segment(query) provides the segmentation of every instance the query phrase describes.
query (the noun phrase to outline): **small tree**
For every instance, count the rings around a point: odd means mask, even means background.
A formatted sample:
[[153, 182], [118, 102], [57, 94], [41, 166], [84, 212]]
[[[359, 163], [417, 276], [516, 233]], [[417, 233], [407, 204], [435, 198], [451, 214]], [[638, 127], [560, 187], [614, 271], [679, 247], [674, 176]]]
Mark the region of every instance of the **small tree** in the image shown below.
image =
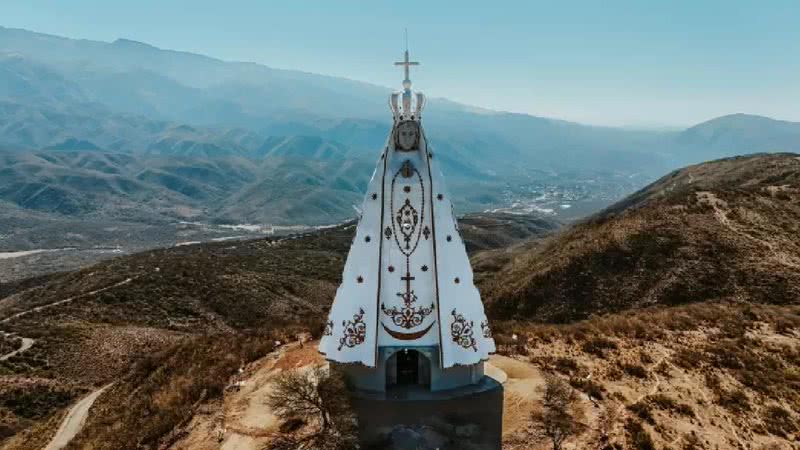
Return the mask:
[[340, 450], [357, 448], [357, 422], [350, 405], [347, 387], [342, 374], [335, 370], [322, 367], [317, 367], [307, 371], [288, 371], [281, 374], [273, 381], [273, 391], [268, 395], [267, 402], [275, 415], [284, 421], [300, 419], [317, 425], [313, 431], [302, 436], [285, 435], [276, 440], [271, 448], [276, 450], [281, 449]]
[[571, 437], [581, 434], [585, 427], [582, 423], [584, 412], [578, 402], [578, 398], [574, 389], [565, 382], [554, 376], [547, 376], [545, 394], [542, 408], [535, 410], [532, 414], [535, 432], [540, 438], [549, 440], [553, 446], [553, 450], [560, 450], [564, 442]]

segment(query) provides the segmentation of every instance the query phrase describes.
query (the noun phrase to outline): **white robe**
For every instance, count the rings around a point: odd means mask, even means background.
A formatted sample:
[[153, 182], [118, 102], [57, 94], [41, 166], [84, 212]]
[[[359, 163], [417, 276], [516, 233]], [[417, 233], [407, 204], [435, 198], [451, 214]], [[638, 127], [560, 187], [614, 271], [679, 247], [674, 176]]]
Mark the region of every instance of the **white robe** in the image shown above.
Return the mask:
[[356, 233], [345, 264], [342, 283], [337, 291], [319, 349], [329, 360], [345, 363], [360, 363], [372, 368], [377, 365], [378, 346], [439, 346], [441, 366], [447, 368], [457, 365], [471, 365], [487, 359], [495, 348], [479, 292], [474, 285], [471, 267], [435, 155], [428, 147], [424, 132], [420, 123], [419, 150], [405, 151], [395, 148], [393, 136], [389, 138], [368, 187]]

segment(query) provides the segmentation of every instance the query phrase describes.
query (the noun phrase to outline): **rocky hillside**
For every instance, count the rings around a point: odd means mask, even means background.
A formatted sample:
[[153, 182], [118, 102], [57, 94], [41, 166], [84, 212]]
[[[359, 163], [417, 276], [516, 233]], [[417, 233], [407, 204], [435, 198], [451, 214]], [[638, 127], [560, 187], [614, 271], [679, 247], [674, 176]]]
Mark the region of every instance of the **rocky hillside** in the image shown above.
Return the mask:
[[619, 203], [539, 245], [527, 246], [481, 258], [480, 263], [489, 265], [499, 257], [502, 268], [485, 287], [485, 295], [493, 315], [499, 318], [550, 321], [571, 321], [599, 313], [657, 304], [673, 305], [719, 299], [739, 299], [762, 303], [787, 304], [800, 302], [800, 184], [800, 154], [762, 154], [724, 159], [689, 167], [673, 172]]
[[[125, 404], [137, 403], [131, 416], [117, 417], [120, 411], [110, 412], [130, 434], [119, 434], [106, 448], [120, 449], [119, 442], [133, 442], [147, 434], [147, 443], [155, 442], [193, 411], [191, 406], [208, 396], [217, 395], [240, 365], [270, 350], [275, 339], [284, 341], [300, 331], [318, 333], [337, 286], [355, 227], [351, 223], [320, 232], [282, 238], [189, 245], [145, 252], [114, 259], [80, 270], [0, 285], [0, 329], [3, 333], [0, 342], [0, 449], [6, 437], [9, 448], [35, 448], [48, 439], [64, 412], [78, 397], [113, 380], [118, 380], [110, 395], [120, 396]], [[494, 248], [553, 231], [559, 224], [541, 218], [499, 214], [477, 214], [461, 219], [463, 234], [470, 249]], [[155, 409], [163, 413], [160, 420], [140, 422], [139, 411]], [[18, 353], [11, 354], [26, 342], [33, 345]], [[141, 396], [142, 388], [153, 396]], [[161, 394], [171, 400], [159, 400]]]
[[562, 379], [579, 393], [575, 417], [580, 420], [575, 435], [567, 438], [563, 448], [588, 449], [678, 450], [715, 449], [787, 450], [796, 448], [800, 432], [800, 371], [800, 305], [770, 305], [731, 301], [719, 301], [677, 306], [659, 306], [616, 313], [568, 324], [494, 323], [500, 353], [513, 357], [514, 364], [506, 364], [510, 380], [507, 384], [504, 418], [504, 450], [545, 450], [553, 445], [532, 432], [531, 411], [541, 411], [544, 389], [519, 390], [520, 384], [527, 382], [541, 386], [545, 374]]

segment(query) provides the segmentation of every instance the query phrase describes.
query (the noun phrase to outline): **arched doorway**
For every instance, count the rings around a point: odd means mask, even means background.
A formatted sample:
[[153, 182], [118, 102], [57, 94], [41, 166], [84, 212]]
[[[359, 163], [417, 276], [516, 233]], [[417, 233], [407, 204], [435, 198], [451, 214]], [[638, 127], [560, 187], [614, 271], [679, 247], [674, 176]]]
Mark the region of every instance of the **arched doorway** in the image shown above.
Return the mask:
[[429, 358], [423, 353], [413, 349], [402, 349], [392, 354], [387, 361], [386, 370], [386, 381], [387, 389], [401, 387], [410, 387], [417, 386], [429, 388], [431, 380], [431, 366]]

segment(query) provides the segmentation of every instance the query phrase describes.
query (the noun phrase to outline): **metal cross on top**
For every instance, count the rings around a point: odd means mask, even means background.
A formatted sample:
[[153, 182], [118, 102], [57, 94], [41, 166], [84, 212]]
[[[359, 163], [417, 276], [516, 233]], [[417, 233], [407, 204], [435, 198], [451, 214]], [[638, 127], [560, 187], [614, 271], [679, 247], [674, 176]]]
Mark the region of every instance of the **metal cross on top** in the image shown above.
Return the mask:
[[396, 62], [393, 64], [396, 66], [404, 66], [405, 78], [404, 83], [410, 83], [410, 72], [409, 70], [410, 66], [417, 66], [421, 64], [418, 62], [410, 61], [409, 58], [407, 31], [406, 32], [406, 48], [404, 56], [404, 61]]

